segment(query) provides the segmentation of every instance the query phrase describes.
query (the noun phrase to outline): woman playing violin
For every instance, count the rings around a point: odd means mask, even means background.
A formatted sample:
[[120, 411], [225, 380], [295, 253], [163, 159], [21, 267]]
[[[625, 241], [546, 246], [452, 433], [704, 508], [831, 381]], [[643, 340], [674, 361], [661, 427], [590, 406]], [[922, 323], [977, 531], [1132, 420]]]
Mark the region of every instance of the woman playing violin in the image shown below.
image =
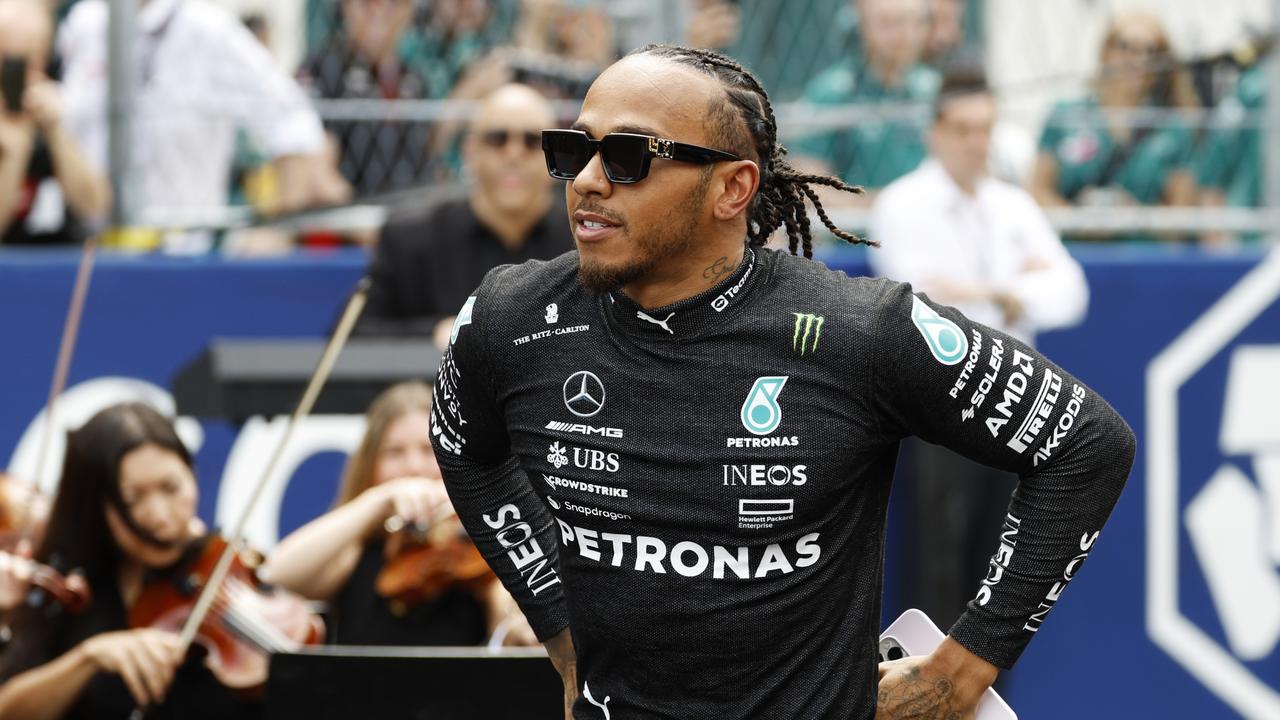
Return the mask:
[[420, 382], [402, 383], [383, 392], [369, 408], [365, 435], [348, 463], [334, 509], [295, 531], [278, 544], [260, 570], [260, 577], [312, 599], [328, 601], [334, 611], [329, 620], [330, 640], [337, 644], [382, 645], [476, 645], [496, 631], [510, 644], [533, 644], [537, 642], [514, 602], [496, 578], [487, 573], [479, 583], [469, 582], [443, 588], [431, 598], [414, 602], [381, 596], [376, 589], [380, 578], [399, 561], [403, 538], [388, 533], [387, 524], [422, 527], [447, 522], [462, 532], [456, 517], [444, 521], [452, 512], [430, 442], [431, 389]]
[[14, 612], [13, 641], [0, 660], [0, 718], [127, 717], [136, 706], [151, 708], [147, 717], [226, 718], [254, 716], [261, 708], [245, 703], [216, 680], [195, 655], [187, 656], [175, 633], [151, 628], [129, 629], [129, 614], [149, 579], [180, 562], [204, 530], [196, 516], [197, 488], [191, 457], [168, 420], [147, 405], [132, 403], [108, 407], [69, 435], [62, 476], [44, 536], [34, 555], [37, 561], [82, 569], [92, 592], [92, 605], [78, 615], [55, 606], [22, 605]]

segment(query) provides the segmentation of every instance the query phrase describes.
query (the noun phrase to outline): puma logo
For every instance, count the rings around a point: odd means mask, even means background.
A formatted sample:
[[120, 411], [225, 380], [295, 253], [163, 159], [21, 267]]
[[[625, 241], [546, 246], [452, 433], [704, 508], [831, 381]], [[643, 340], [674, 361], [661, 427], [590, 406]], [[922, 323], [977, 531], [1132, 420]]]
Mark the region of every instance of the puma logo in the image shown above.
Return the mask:
[[641, 311], [637, 311], [637, 317], [640, 319], [645, 320], [653, 324], [660, 326], [670, 334], [674, 335], [673, 330], [666, 324], [675, 316], [674, 312], [670, 313], [664, 320], [659, 320]]
[[590, 703], [602, 709], [604, 716], [604, 720], [611, 720], [611, 715], [607, 705], [612, 696], [606, 696], [603, 702], [599, 702], [593, 697], [588, 685], [584, 681], [583, 692], [583, 697]]

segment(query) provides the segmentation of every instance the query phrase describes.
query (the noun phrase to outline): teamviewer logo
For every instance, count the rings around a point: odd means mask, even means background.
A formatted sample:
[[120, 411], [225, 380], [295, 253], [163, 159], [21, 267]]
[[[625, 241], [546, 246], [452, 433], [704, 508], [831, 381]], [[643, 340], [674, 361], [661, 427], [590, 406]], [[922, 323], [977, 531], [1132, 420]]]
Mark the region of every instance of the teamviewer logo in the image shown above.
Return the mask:
[[1278, 250], [1235, 286], [1153, 361], [1148, 370], [1148, 575], [1147, 628], [1153, 640], [1227, 704], [1247, 718], [1280, 718], [1280, 695], [1274, 678], [1254, 672], [1280, 649], [1280, 302], [1280, 254]]

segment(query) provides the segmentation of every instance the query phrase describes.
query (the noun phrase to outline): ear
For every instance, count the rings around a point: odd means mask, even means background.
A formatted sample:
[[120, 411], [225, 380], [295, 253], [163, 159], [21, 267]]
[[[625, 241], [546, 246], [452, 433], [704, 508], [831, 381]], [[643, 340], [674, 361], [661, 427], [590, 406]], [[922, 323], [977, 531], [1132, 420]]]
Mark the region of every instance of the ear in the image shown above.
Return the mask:
[[713, 201], [713, 214], [717, 220], [728, 221], [744, 215], [759, 187], [760, 171], [756, 163], [748, 159], [725, 163], [717, 172], [716, 194]]

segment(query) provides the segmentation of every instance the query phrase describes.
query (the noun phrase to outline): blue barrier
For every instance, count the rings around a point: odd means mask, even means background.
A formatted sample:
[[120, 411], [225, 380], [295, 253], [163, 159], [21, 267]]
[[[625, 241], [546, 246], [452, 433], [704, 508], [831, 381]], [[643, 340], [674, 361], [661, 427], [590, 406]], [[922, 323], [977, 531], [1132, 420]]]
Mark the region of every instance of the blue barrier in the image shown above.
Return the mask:
[[[1010, 677], [1005, 694], [1023, 719], [1280, 717], [1280, 600], [1271, 608], [1264, 601], [1280, 593], [1280, 421], [1260, 413], [1280, 406], [1280, 302], [1280, 264], [1259, 254], [1224, 256], [1134, 248], [1078, 251], [1091, 287], [1090, 313], [1082, 327], [1043, 335], [1039, 347], [1109, 400], [1138, 432], [1139, 459], [1128, 487], [1089, 561]], [[367, 260], [358, 250], [264, 261], [103, 256], [95, 272], [69, 385], [84, 388], [106, 375], [147, 381], [163, 393], [179, 368], [197, 356], [213, 337], [314, 337], [326, 333]], [[0, 358], [0, 461], [9, 459], [43, 407], [75, 269], [72, 253], [0, 252], [0, 321], [5, 341]], [[324, 510], [332, 501], [346, 436], [335, 430], [314, 457], [300, 459], [278, 502], [278, 532], [286, 532]], [[202, 518], [216, 519], [225, 483], [257, 480], [224, 478], [234, 446], [248, 447], [241, 430], [218, 420], [201, 420], [197, 428]], [[826, 260], [854, 275], [866, 272], [861, 252], [827, 256]], [[1195, 324], [1216, 303], [1215, 316]]]

